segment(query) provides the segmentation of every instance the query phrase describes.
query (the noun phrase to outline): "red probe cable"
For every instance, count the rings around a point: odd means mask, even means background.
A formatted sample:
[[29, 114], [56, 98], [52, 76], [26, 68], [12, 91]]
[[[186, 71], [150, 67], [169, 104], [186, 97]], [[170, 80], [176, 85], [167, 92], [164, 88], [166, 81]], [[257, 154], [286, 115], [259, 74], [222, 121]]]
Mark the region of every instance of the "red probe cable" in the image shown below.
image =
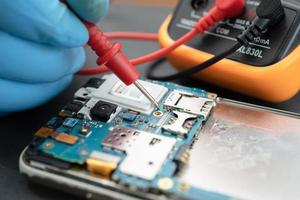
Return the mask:
[[121, 51], [120, 53], [121, 45], [118, 43], [114, 44], [110, 43], [101, 31], [97, 26], [89, 23], [85, 23], [90, 34], [89, 44], [99, 57], [97, 64], [100, 65], [106, 64], [106, 67], [101, 67], [89, 68], [83, 69], [78, 72], [79, 75], [90, 75], [108, 72], [110, 70], [118, 76], [124, 83], [128, 85], [136, 81], [139, 75], [133, 65], [136, 65], [155, 60], [163, 57], [167, 55], [174, 50], [180, 46], [193, 38], [198, 34], [202, 34], [209, 29], [218, 22], [226, 18], [234, 17], [239, 15], [243, 12], [245, 4], [245, 0], [216, 0], [215, 6], [208, 12], [208, 14], [201, 19], [196, 23], [195, 28], [177, 40], [170, 46], [141, 57], [133, 59], [129, 61]]
[[107, 32], [109, 33], [105, 33], [106, 37], [110, 39], [128, 39], [141, 40], [158, 41], [158, 34], [152, 33], [133, 32], [132, 32]]
[[139, 77], [139, 73], [133, 65], [125, 55], [121, 51], [121, 43], [111, 43], [108, 39], [103, 33], [97, 25], [88, 22], [84, 22], [85, 25], [89, 33], [89, 39], [88, 44], [92, 49], [99, 57], [97, 61], [97, 65], [104, 65], [112, 71], [121, 80], [127, 85], [131, 85], [131, 84], [136, 82]]

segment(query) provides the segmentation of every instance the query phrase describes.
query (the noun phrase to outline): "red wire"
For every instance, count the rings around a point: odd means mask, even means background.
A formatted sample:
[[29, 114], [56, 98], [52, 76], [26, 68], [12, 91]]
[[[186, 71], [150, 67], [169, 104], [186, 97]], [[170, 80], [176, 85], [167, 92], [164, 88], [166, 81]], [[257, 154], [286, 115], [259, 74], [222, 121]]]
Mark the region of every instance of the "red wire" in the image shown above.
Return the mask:
[[[121, 52], [117, 51], [117, 56], [122, 57], [122, 61], [128, 65], [132, 68], [137, 65], [167, 56], [170, 53], [177, 48], [193, 38], [199, 33], [203, 33], [214, 25], [218, 22], [226, 18], [237, 16], [243, 12], [245, 4], [245, 0], [230, 0], [226, 1], [222, 0], [216, 0], [215, 4], [206, 15], [202, 18], [195, 24], [194, 29], [189, 32], [176, 41], [168, 47], [163, 48], [147, 55], [133, 59], [128, 62], [127, 58], [123, 54], [120, 56]], [[123, 32], [111, 33], [104, 36], [100, 30], [96, 28], [91, 27], [90, 33], [92, 38], [92, 47], [96, 52], [99, 56], [104, 56], [99, 54], [107, 53], [105, 48], [103, 48], [101, 43], [97, 44], [96, 42], [99, 41], [105, 44], [114, 45], [108, 41], [106, 37], [111, 38], [134, 39], [153, 40], [157, 40], [158, 36], [153, 34], [145, 33], [139, 33]], [[97, 67], [93, 68], [89, 68], [81, 70], [78, 74], [83, 75], [89, 75], [103, 73], [110, 71], [110, 70], [104, 67]], [[115, 66], [121, 64], [119, 58], [114, 58], [113, 61], [112, 66], [108, 66], [111, 68], [114, 67], [114, 73], [118, 72], [118, 67], [122, 69], [122, 66]], [[113, 50], [116, 48], [112, 48], [108, 50]], [[97, 61], [101, 61], [100, 57]], [[91, 25], [87, 24], [88, 28]], [[112, 57], [116, 57], [113, 54]], [[110, 57], [104, 57], [107, 58], [112, 58]], [[126, 70], [122, 72], [127, 72]], [[107, 55], [111, 56], [110, 54]], [[111, 51], [108, 52], [111, 53]]]
[[150, 33], [132, 32], [112, 32], [104, 34], [110, 39], [128, 39], [145, 40], [158, 40], [158, 34]]
[[198, 30], [194, 29], [193, 30], [189, 32], [177, 40], [171, 45], [144, 56], [130, 60], [130, 61], [133, 65], [137, 65], [157, 59], [159, 59], [167, 55], [171, 52], [177, 48], [181, 45], [185, 44], [186, 42], [190, 40], [195, 36], [196, 36], [198, 32], [196, 31]]
[[[189, 32], [176, 41], [171, 45], [168, 47], [163, 48], [147, 55], [130, 60], [130, 61], [133, 65], [137, 65], [157, 59], [161, 58], [165, 56], [183, 44], [190, 40], [198, 33], [196, 29], [193, 29], [193, 30]], [[146, 33], [122, 32], [110, 32], [112, 33], [107, 33], [105, 34], [108, 38], [113, 39], [128, 39], [147, 40], [158, 40], [158, 34]], [[110, 71], [109, 69], [103, 66], [104, 67], [98, 67], [86, 68], [81, 70], [76, 74], [81, 75], [89, 75], [105, 73]]]

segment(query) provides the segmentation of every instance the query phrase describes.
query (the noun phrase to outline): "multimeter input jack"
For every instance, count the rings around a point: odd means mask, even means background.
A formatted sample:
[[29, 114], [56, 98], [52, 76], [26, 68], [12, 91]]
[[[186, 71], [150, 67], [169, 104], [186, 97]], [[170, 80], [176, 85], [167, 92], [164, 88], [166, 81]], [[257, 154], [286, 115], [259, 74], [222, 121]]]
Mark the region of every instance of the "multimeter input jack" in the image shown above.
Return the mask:
[[209, 0], [192, 0], [191, 2], [191, 6], [192, 6], [194, 10], [198, 10], [203, 9], [206, 5], [207, 7], [208, 1]]

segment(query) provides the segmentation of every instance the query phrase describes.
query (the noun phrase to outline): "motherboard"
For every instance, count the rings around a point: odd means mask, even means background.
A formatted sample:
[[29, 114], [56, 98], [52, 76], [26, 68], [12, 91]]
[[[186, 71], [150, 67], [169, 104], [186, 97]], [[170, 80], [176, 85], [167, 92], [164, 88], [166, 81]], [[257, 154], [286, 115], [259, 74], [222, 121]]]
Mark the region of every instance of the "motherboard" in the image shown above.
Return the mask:
[[39, 163], [47, 164], [54, 169], [59, 169], [61, 173], [72, 170], [78, 173], [101, 180], [106, 180], [121, 186], [131, 191], [139, 191], [186, 199], [209, 199], [213, 198], [220, 199], [228, 199], [224, 196], [198, 188], [181, 181], [178, 177], [189, 162], [190, 150], [201, 131], [203, 125], [209, 116], [216, 103], [217, 95], [200, 89], [184, 87], [173, 83], [165, 83], [145, 80], [140, 82], [152, 95], [159, 104], [159, 109], [153, 105], [133, 86], [126, 86], [113, 75], [107, 75], [101, 78], [92, 78], [81, 88], [76, 92], [73, 100], [61, 109], [59, 113], [36, 132], [33, 139], [26, 152], [28, 162], [35, 167], [40, 167]]

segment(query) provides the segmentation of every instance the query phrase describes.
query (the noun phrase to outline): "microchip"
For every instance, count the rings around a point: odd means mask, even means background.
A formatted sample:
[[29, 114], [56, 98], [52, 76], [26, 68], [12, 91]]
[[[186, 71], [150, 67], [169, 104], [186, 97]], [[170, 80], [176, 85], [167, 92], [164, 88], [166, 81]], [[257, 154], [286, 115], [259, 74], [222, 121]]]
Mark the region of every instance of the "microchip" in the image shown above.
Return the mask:
[[137, 116], [137, 113], [135, 112], [127, 112], [122, 114], [122, 118], [127, 121], [130, 121], [131, 122], [135, 120]]
[[64, 122], [63, 125], [67, 127], [72, 128], [78, 123], [78, 119], [71, 118], [67, 118]]
[[92, 118], [96, 120], [102, 121], [103, 122], [107, 122], [110, 118], [111, 115], [116, 112], [117, 106], [117, 105], [110, 103], [102, 101], [98, 101], [95, 106], [91, 109], [90, 113]]

